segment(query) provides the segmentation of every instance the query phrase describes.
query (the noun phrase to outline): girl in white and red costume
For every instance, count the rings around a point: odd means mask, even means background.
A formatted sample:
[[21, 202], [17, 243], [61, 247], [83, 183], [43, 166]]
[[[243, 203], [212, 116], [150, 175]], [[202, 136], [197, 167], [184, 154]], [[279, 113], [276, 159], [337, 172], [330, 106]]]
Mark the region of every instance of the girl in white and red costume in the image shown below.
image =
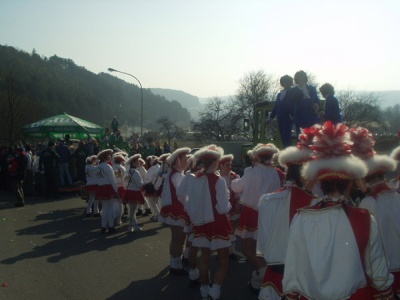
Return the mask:
[[241, 193], [240, 203], [242, 204], [242, 209], [237, 227], [234, 233], [242, 238], [242, 251], [250, 263], [254, 265], [256, 269], [252, 274], [251, 280], [248, 284], [251, 289], [260, 289], [266, 268], [266, 263], [263, 257], [256, 255], [256, 235], [258, 224], [258, 205], [261, 195], [273, 192], [277, 190], [283, 185], [284, 177], [284, 173], [272, 164], [273, 155], [280, 151], [272, 144], [258, 144], [250, 153], [254, 165], [245, 169], [243, 177], [232, 181], [231, 186], [232, 191], [236, 193]]
[[159, 172], [161, 167], [158, 163], [158, 157], [153, 155], [146, 158], [148, 162], [150, 167], [148, 169], [146, 175], [144, 179], [144, 184], [152, 183], [154, 187], [154, 193], [147, 193], [145, 190], [145, 196], [148, 200], [154, 214], [150, 219], [150, 220], [154, 221], [158, 221], [159, 216], [160, 212], [159, 205], [160, 194], [158, 194], [158, 190], [161, 186], [162, 178], [158, 176], [158, 172]]
[[124, 202], [129, 205], [129, 219], [128, 232], [141, 231], [143, 230], [137, 223], [135, 211], [137, 206], [144, 203], [144, 198], [141, 190], [143, 185], [143, 181], [142, 177], [137, 169], [141, 167], [140, 157], [141, 159], [141, 154], [135, 154], [129, 158], [126, 162], [127, 169], [129, 166], [130, 168], [126, 175], [127, 181], [127, 186], [124, 199]]
[[[203, 171], [197, 174], [193, 181], [193, 188], [189, 191], [188, 200], [186, 208], [193, 226], [194, 236], [192, 243], [194, 247], [199, 248], [201, 252], [200, 273], [200, 280], [201, 284], [200, 291], [203, 299], [219, 299], [221, 286], [227, 273], [229, 264], [229, 248], [231, 244], [235, 239], [234, 232], [229, 220], [228, 215], [231, 208], [229, 201], [229, 194], [225, 181], [217, 172], [218, 162], [223, 153], [223, 149], [214, 145], [210, 145], [202, 148], [197, 151], [194, 156], [196, 161], [200, 161], [203, 167]], [[218, 257], [218, 263], [211, 288], [209, 285], [210, 259], [212, 251], [217, 251]]]
[[[221, 177], [225, 179], [229, 193], [229, 200], [232, 207], [229, 213], [229, 218], [231, 222], [232, 227], [235, 229], [234, 222], [238, 220], [240, 215], [240, 194], [232, 191], [231, 186], [231, 182], [236, 179], [240, 178], [239, 175], [232, 171], [232, 164], [234, 157], [232, 154], [228, 154], [222, 156], [219, 162], [219, 170]], [[237, 259], [235, 252], [235, 243], [231, 244], [229, 257], [233, 260]]]
[[[99, 202], [96, 198], [96, 192], [98, 184], [97, 181], [99, 169], [98, 168], [98, 161], [97, 156], [93, 155], [94, 156], [89, 156], [86, 160], [85, 172], [86, 176], [86, 184], [85, 189], [88, 197], [88, 201], [86, 211], [86, 218], [91, 216], [96, 217], [100, 217], [99, 206]], [[93, 212], [92, 209], [92, 204], [93, 206]]]
[[100, 162], [98, 168], [99, 168], [98, 185], [96, 193], [96, 198], [102, 201], [101, 233], [105, 233], [108, 226], [108, 232], [112, 233], [116, 232], [114, 225], [114, 216], [113, 212], [114, 202], [117, 197], [118, 190], [115, 175], [113, 170], [110, 164], [111, 160], [111, 155], [113, 151], [111, 149], [107, 149], [100, 152], [97, 156]]
[[115, 221], [116, 225], [121, 225], [122, 222], [123, 204], [122, 204], [125, 193], [126, 187], [125, 176], [126, 178], [126, 170], [123, 164], [125, 162], [125, 158], [121, 155], [117, 154], [113, 154], [113, 168], [117, 183], [118, 191], [118, 197], [115, 202], [115, 206], [114, 210], [115, 216]]
[[366, 128], [358, 128], [350, 129], [351, 139], [353, 142], [353, 154], [364, 160], [368, 168], [368, 173], [365, 179], [366, 183], [369, 187], [370, 192], [365, 198], [361, 200], [359, 207], [367, 209], [373, 214], [379, 227], [388, 264], [389, 270], [394, 275], [394, 282], [393, 284], [394, 292], [400, 296], [400, 257], [399, 253], [400, 245], [400, 197], [398, 193], [390, 187], [386, 181], [385, 174], [396, 169], [396, 162], [393, 158], [386, 155], [377, 155], [373, 149], [375, 142], [372, 135]]
[[187, 271], [182, 267], [182, 257], [183, 249], [187, 234], [189, 230], [190, 221], [187, 213], [184, 209], [183, 204], [178, 200], [176, 192], [180, 185], [185, 175], [183, 173], [186, 167], [189, 151], [190, 153], [191, 148], [179, 148], [172, 153], [165, 161], [171, 166], [164, 175], [164, 184], [161, 197], [162, 207], [160, 214], [159, 221], [169, 226], [171, 233], [171, 240], [169, 249], [170, 257], [170, 275], [187, 275]]
[[316, 128], [312, 147], [313, 153], [313, 160], [305, 164], [302, 171], [303, 177], [310, 182], [321, 181], [321, 188], [325, 195], [316, 205], [300, 209], [293, 219], [290, 228], [289, 238], [285, 261], [283, 284], [283, 291], [287, 299], [374, 299], [371, 293], [369, 283], [378, 290], [380, 299], [393, 299], [392, 287], [393, 277], [389, 272], [383, 247], [377, 224], [374, 217], [366, 210], [348, 206], [348, 192], [353, 180], [360, 181], [367, 173], [367, 168], [364, 162], [351, 154], [351, 145], [347, 126], [340, 124], [334, 125], [329, 120], [321, 127]]
[[308, 147], [312, 144], [313, 136], [313, 128], [303, 129], [299, 137], [300, 141], [297, 146], [288, 147], [279, 153], [279, 164], [286, 167], [286, 177], [285, 186], [281, 189], [272, 193], [261, 196], [258, 207], [259, 211], [257, 241], [257, 252], [263, 255], [267, 263], [267, 268], [259, 295], [259, 300], [280, 300], [283, 295], [282, 286], [283, 272], [285, 264], [285, 257], [289, 236], [289, 230], [290, 224], [297, 210], [303, 207], [310, 205], [315, 196], [303, 189], [303, 180], [301, 177], [301, 169], [303, 164], [311, 159], [312, 150]]

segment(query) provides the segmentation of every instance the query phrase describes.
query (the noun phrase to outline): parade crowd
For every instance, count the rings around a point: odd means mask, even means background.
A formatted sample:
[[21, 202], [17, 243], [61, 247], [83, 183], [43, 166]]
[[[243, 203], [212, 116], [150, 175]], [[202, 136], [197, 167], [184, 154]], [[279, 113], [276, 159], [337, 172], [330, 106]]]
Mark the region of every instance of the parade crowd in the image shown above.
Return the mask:
[[[308, 86], [305, 73], [295, 74], [295, 81], [301, 89], [293, 90], [291, 76], [282, 77], [283, 94], [278, 95], [276, 112], [283, 138], [287, 132], [287, 127], [297, 126], [298, 142], [295, 147], [288, 143], [282, 152], [273, 143], [259, 144], [248, 152], [251, 162], [241, 177], [232, 170], [233, 155], [214, 145], [207, 145], [192, 153], [190, 147], [177, 148], [169, 153], [127, 153], [117, 148], [104, 149], [96, 154], [82, 155], [85, 163], [78, 171], [84, 178], [87, 197], [86, 217], [101, 217], [100, 234], [112, 234], [121, 229], [133, 233], [144, 230], [137, 223], [137, 214], [152, 214], [151, 221], [162, 223], [169, 227], [171, 236], [169, 249], [162, 249], [170, 258], [170, 276], [187, 276], [189, 287], [199, 287], [202, 299], [219, 299], [225, 277], [229, 275], [229, 261], [235, 257], [235, 240], [240, 237], [243, 255], [255, 268], [249, 276], [248, 287], [257, 293], [259, 299], [315, 299], [322, 300], [345, 299], [400, 299], [400, 218], [399, 173], [390, 182], [386, 176], [389, 172], [399, 172], [400, 147], [393, 149], [390, 155], [380, 155], [375, 152], [373, 135], [365, 128], [349, 128], [341, 123], [340, 111], [336, 107], [337, 100], [328, 101], [334, 95], [333, 87], [327, 83], [320, 88], [329, 108], [324, 114], [325, 121], [320, 125], [317, 100], [313, 100], [315, 89]], [[53, 141], [40, 154], [39, 167], [46, 174], [46, 185], [52, 186], [55, 175], [50, 169], [58, 170], [57, 175], [68, 173]], [[285, 111], [286, 105], [280, 105], [287, 95], [301, 90], [304, 102]], [[217, 252], [217, 266], [212, 278], [210, 270], [212, 252]], [[15, 156], [19, 163], [28, 149], [19, 147]], [[127, 213], [128, 227], [124, 227], [124, 217]], [[65, 175], [64, 184], [70, 184], [69, 177]], [[49, 196], [56, 191], [48, 190]]]

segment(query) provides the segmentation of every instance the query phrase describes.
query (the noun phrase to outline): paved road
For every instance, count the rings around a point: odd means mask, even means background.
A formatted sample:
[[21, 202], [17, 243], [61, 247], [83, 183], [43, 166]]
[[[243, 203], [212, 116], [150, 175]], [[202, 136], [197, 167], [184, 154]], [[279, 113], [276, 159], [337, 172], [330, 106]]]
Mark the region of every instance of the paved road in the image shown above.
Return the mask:
[[[116, 235], [103, 235], [99, 234], [100, 224], [99, 219], [83, 219], [85, 203], [78, 195], [64, 195], [62, 199], [49, 201], [39, 197], [27, 199], [25, 208], [14, 208], [10, 193], [0, 191], [0, 299], [14, 300], [25, 299], [110, 299], [114, 300], [121, 299], [164, 299], [200, 299], [199, 289], [187, 287], [188, 279], [185, 277], [173, 277], [168, 274], [169, 257], [168, 253], [169, 241], [169, 229], [158, 223], [150, 222], [149, 217], [140, 217], [139, 221], [145, 230], [140, 233], [126, 233], [127, 225], [122, 225]], [[230, 266], [230, 272], [222, 288], [221, 299], [258, 299], [246, 286], [246, 282], [250, 277], [252, 269], [249, 264], [233, 261]]]

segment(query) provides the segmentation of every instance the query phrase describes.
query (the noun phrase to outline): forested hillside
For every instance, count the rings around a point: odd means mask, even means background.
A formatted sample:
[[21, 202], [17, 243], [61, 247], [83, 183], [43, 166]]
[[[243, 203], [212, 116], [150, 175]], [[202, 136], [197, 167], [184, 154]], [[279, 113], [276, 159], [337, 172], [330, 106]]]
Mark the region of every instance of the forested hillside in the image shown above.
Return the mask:
[[[70, 59], [61, 58], [55, 55], [51, 57], [42, 57], [33, 50], [30, 54], [16, 49], [11, 46], [0, 46], [0, 99], [3, 110], [5, 104], [5, 100], [11, 96], [22, 100], [23, 108], [28, 110], [19, 126], [23, 126], [38, 119], [65, 112], [74, 116], [79, 117], [109, 128], [113, 115], [116, 115], [122, 125], [138, 128], [140, 124], [140, 111], [141, 99], [140, 87], [126, 82], [106, 73], [95, 74], [76, 64]], [[190, 115], [187, 109], [182, 107], [177, 101], [168, 101], [165, 97], [154, 94], [146, 88], [143, 92], [144, 106], [144, 118], [143, 125], [145, 129], [157, 129], [156, 120], [162, 117], [168, 117], [183, 128], [188, 128], [190, 123]]]

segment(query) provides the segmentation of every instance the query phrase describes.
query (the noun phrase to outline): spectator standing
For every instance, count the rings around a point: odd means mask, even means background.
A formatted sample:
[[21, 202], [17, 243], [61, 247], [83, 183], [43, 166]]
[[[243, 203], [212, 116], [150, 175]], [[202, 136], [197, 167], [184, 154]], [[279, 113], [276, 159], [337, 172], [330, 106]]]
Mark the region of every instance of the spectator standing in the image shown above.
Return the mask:
[[46, 149], [41, 152], [39, 162], [39, 171], [44, 170], [45, 177], [46, 195], [48, 199], [58, 197], [59, 179], [58, 164], [60, 160], [59, 155], [55, 151], [55, 145], [54, 141], [49, 141]]
[[155, 148], [154, 142], [151, 142], [145, 150], [143, 154], [143, 155], [146, 159], [147, 157], [155, 155], [155, 150], [154, 146]]
[[28, 164], [28, 159], [22, 147], [18, 147], [16, 152], [16, 156], [10, 159], [10, 166], [9, 170], [11, 171], [12, 185], [13, 191], [16, 197], [16, 202], [14, 206], [17, 207], [24, 207], [24, 197], [23, 184], [26, 178], [26, 172]]
[[163, 154], [163, 150], [160, 146], [160, 142], [156, 142], [155, 145], [154, 155], [158, 157], [162, 155]]
[[88, 141], [88, 143], [86, 145], [86, 151], [89, 157], [90, 156], [95, 155], [95, 142], [93, 138], [94, 137], [89, 136]]
[[113, 131], [114, 134], [116, 134], [117, 130], [118, 132], [119, 126], [119, 122], [116, 117], [117, 116], [114, 116], [112, 121], [111, 123], [111, 127]]
[[55, 150], [59, 156], [60, 160], [58, 166], [59, 170], [60, 182], [61, 186], [71, 186], [72, 184], [72, 180], [70, 172], [70, 163], [72, 155], [70, 150], [68, 146], [65, 144], [63, 140], [60, 140], [58, 145], [56, 146]]
[[32, 167], [33, 169], [33, 155], [31, 149], [31, 145], [27, 144], [25, 146], [25, 152], [27, 159], [26, 179], [24, 183], [24, 189], [25, 195], [29, 196], [34, 194], [34, 181]]
[[323, 114], [323, 118], [325, 122], [330, 121], [334, 124], [341, 123], [342, 121], [342, 117], [338, 99], [334, 96], [335, 94], [334, 88], [331, 84], [327, 83], [325, 83], [319, 89], [322, 95], [325, 99], [326, 100], [325, 105], [325, 109]]
[[295, 103], [294, 108], [294, 123], [296, 127], [296, 132], [298, 136], [300, 133], [300, 128], [309, 128], [315, 124], [319, 123], [318, 113], [319, 109], [320, 101], [318, 97], [316, 88], [313, 86], [308, 84], [308, 77], [306, 73], [302, 69], [294, 74], [294, 80], [297, 87], [302, 93], [296, 93]]
[[73, 159], [74, 158], [78, 176], [79, 181], [85, 182], [86, 178], [85, 174], [86, 160], [89, 155], [87, 151], [86, 146], [84, 141], [79, 141], [78, 146], [73, 155]]
[[163, 147], [163, 151], [164, 155], [166, 153], [171, 153], [171, 148], [169, 144], [165, 141]]
[[1, 146], [0, 149], [0, 188], [1, 190], [6, 189], [6, 185], [7, 169], [6, 157], [7, 149], [5, 146]]

